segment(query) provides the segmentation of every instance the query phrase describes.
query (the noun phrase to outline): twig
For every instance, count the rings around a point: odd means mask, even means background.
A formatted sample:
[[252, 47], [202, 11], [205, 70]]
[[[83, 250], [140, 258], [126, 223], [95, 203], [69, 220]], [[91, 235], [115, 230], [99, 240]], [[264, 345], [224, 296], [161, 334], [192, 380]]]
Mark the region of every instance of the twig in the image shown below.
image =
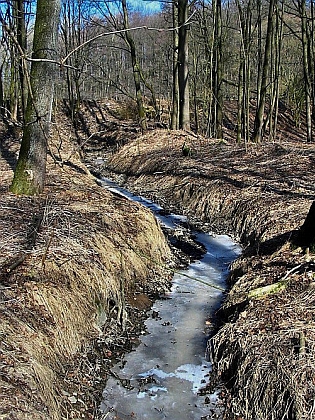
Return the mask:
[[263, 286], [252, 290], [247, 295], [249, 299], [258, 299], [263, 297], [267, 295], [273, 294], [281, 291], [285, 289], [288, 281], [287, 279], [289, 275], [298, 270], [302, 265], [303, 264], [299, 264], [288, 271], [283, 278], [282, 278], [277, 282], [270, 285]]
[[10, 273], [11, 272], [16, 268], [25, 260], [26, 256], [26, 254], [24, 254], [21, 256], [13, 263], [6, 269], [7, 273]]
[[51, 236], [50, 236], [46, 246], [45, 249], [44, 253], [42, 257], [41, 262], [43, 267], [45, 266], [45, 262], [49, 248], [51, 244], [54, 234], [54, 231]]

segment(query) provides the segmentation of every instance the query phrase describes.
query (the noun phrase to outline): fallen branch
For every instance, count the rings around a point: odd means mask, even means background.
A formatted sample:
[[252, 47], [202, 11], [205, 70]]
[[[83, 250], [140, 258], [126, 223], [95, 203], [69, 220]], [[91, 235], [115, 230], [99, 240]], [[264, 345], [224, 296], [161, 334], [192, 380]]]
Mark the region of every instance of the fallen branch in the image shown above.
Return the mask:
[[268, 295], [276, 293], [281, 291], [285, 289], [286, 287], [286, 281], [279, 281], [279, 282], [269, 285], [260, 287], [250, 291], [248, 294], [248, 298], [251, 299], [258, 299]]
[[11, 272], [21, 264], [25, 260], [26, 256], [26, 254], [24, 254], [16, 257], [17, 259], [7, 267], [6, 272], [9, 273]]
[[269, 285], [263, 286], [252, 290], [248, 293], [247, 297], [250, 299], [258, 299], [266, 296], [272, 294], [277, 293], [282, 291], [286, 288], [288, 281], [288, 276], [299, 269], [300, 268], [302, 264], [299, 264], [287, 272], [283, 278], [276, 283]]

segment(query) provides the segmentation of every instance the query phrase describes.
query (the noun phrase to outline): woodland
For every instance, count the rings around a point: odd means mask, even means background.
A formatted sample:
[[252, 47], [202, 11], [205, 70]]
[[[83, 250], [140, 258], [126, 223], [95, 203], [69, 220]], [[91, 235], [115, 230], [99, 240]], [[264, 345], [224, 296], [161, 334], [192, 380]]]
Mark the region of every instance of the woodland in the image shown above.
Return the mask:
[[[314, 1], [299, 0], [160, 1], [158, 11], [148, 13], [145, 2], [84, 0], [0, 0], [0, 209], [0, 417], [6, 419], [103, 419], [97, 409], [110, 367], [137, 339], [146, 310], [169, 287], [170, 271], [180, 260], [149, 212], [98, 187], [94, 177], [110, 176], [130, 189], [189, 216], [190, 223], [205, 231], [230, 234], [243, 245], [243, 255], [231, 268], [228, 291], [220, 310], [208, 345], [214, 367], [207, 393], [220, 381], [225, 419], [252, 420], [297, 420], [314, 418], [315, 375], [314, 278], [315, 217], [314, 192], [315, 50]], [[149, 262], [138, 257], [140, 252], [149, 253]]]
[[[22, 125], [30, 86], [35, 80], [29, 75], [31, 65], [48, 66], [42, 80], [36, 80], [42, 87], [48, 69], [52, 72], [55, 86], [54, 107], [65, 101], [75, 124], [79, 116], [80, 102], [85, 99], [101, 100], [105, 98], [130, 101], [137, 104], [140, 126], [145, 129], [148, 118], [160, 123], [163, 112], [168, 117], [165, 123], [168, 127], [190, 129], [207, 137], [224, 138], [224, 127], [234, 128], [236, 142], [271, 141], [276, 137], [278, 116], [287, 110], [295, 126], [306, 124], [306, 141], [312, 141], [312, 127], [314, 116], [314, 2], [305, 0], [289, 1], [197, 1], [161, 2], [161, 11], [151, 14], [135, 11], [125, 0], [118, 2], [71, 0], [56, 1], [55, 7], [60, 8], [60, 22], [59, 29], [50, 24], [58, 20], [55, 16], [44, 13], [50, 32], [55, 31], [55, 46], [53, 55], [40, 58], [33, 44], [36, 2], [21, 0], [2, 1], [0, 17], [2, 25], [0, 106], [2, 116], [13, 123]], [[233, 119], [229, 118], [226, 111], [231, 105], [236, 113]], [[49, 2], [39, 1], [46, 13]]]

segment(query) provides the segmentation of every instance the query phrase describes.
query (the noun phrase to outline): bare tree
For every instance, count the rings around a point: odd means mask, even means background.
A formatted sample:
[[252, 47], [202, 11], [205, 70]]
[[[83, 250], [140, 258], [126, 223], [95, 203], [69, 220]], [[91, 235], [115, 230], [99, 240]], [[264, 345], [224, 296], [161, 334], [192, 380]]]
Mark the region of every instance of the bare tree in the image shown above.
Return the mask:
[[9, 100], [5, 105], [4, 100], [4, 93], [5, 89], [2, 85], [2, 91], [3, 99], [1, 104], [2, 110], [10, 113], [12, 119], [17, 120], [22, 116], [23, 118], [26, 105], [27, 91], [25, 61], [25, 57], [27, 46], [25, 12], [26, 0], [13, 0], [4, 2], [5, 4], [0, 9], [0, 20], [3, 30], [2, 34], [3, 38], [3, 43], [6, 47], [6, 53], [7, 59], [1, 64], [1, 74], [5, 77], [6, 66], [10, 75]]
[[189, 89], [189, 80], [188, 57], [188, 26], [187, 22], [188, 16], [188, 0], [178, 0], [178, 23], [179, 27], [178, 32], [178, 76], [179, 98], [179, 128], [181, 129], [190, 130], [190, 112]]
[[214, 99], [215, 103], [214, 110], [215, 113], [213, 118], [215, 130], [215, 137], [219, 138], [223, 138], [223, 130], [222, 126], [223, 120], [223, 109], [222, 86], [223, 73], [222, 50], [222, 15], [221, 0], [215, 0], [214, 5], [214, 39], [215, 37], [214, 45], [214, 61], [213, 78], [214, 76], [213, 87]]
[[173, 0], [172, 5], [173, 29], [174, 27], [173, 36], [173, 79], [172, 102], [171, 125], [171, 129], [175, 130], [179, 128], [179, 90], [178, 67], [179, 64], [178, 57], [178, 11], [177, 13], [178, 4]]
[[56, 67], [56, 48], [58, 32], [58, 26], [60, 11], [60, 0], [38, 0], [37, 5], [33, 45], [33, 51], [30, 78], [30, 87], [26, 112], [22, 143], [11, 189], [13, 193], [32, 195], [42, 192], [45, 180], [47, 149], [47, 143], [51, 118], [51, 114], [53, 98], [55, 73]]
[[260, 97], [258, 102], [257, 107], [255, 118], [255, 124], [253, 138], [254, 142], [260, 142], [263, 138], [264, 134], [263, 132], [264, 118], [265, 104], [267, 92], [268, 84], [268, 79], [270, 72], [270, 59], [271, 55], [272, 39], [274, 23], [274, 14], [275, 10], [276, 0], [270, 0], [269, 7], [267, 27], [264, 56], [262, 70], [262, 75], [260, 89]]
[[253, 2], [250, 0], [246, 3], [242, 4], [239, 0], [235, 0], [237, 7], [239, 17], [240, 35], [241, 33], [240, 46], [239, 73], [238, 86], [238, 92], [237, 96], [238, 100], [237, 134], [237, 140], [239, 143], [243, 137], [245, 142], [249, 142], [249, 131], [250, 109], [250, 105], [249, 101], [250, 97], [251, 60], [251, 50], [253, 35], [252, 31], [253, 29]]
[[312, 48], [311, 47], [313, 40], [311, 39], [309, 27], [308, 18], [306, 7], [306, 0], [298, 0], [298, 6], [301, 22], [303, 62], [304, 87], [305, 97], [306, 118], [307, 134], [307, 141], [310, 142], [313, 140], [312, 125], [313, 127], [312, 116], [312, 86], [311, 82], [312, 68], [315, 65], [311, 61], [312, 56], [311, 55]]
[[135, 83], [136, 97], [138, 111], [141, 129], [146, 131], [147, 127], [146, 115], [143, 100], [143, 96], [141, 86], [141, 71], [137, 56], [137, 54], [134, 40], [129, 31], [128, 32], [129, 26], [129, 20], [127, 7], [126, 0], [121, 0], [122, 4], [123, 14], [124, 29], [128, 29], [124, 34], [126, 42], [129, 46], [132, 64], [134, 83]]

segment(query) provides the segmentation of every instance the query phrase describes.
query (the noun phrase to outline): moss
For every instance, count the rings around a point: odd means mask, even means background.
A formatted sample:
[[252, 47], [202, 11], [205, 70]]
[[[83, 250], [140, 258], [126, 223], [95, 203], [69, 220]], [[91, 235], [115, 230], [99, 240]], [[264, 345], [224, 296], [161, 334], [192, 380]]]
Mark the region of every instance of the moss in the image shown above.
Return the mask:
[[33, 174], [32, 170], [25, 169], [25, 165], [20, 164], [22, 165], [18, 166], [15, 172], [14, 178], [12, 183], [9, 189], [12, 193], [19, 195], [35, 195], [40, 193], [39, 186], [34, 183]]

